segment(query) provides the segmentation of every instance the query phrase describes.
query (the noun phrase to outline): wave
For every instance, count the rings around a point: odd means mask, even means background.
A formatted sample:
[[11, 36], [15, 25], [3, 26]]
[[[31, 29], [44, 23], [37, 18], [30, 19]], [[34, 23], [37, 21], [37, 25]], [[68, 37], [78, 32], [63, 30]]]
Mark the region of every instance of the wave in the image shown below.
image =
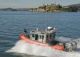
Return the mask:
[[[54, 57], [80, 57], [80, 38], [79, 38], [72, 41], [76, 41], [78, 44], [77, 45], [77, 49], [75, 51], [69, 52], [62, 51], [54, 50], [49, 47], [44, 47], [35, 45], [31, 45], [21, 40], [18, 41], [15, 45], [16, 46], [14, 46], [10, 49], [5, 52], [9, 52], [10, 54], [10, 52], [17, 53], [22, 53], [32, 55], [41, 56]], [[66, 40], [64, 39], [69, 40], [71, 39], [71, 38], [60, 37], [59, 39]]]

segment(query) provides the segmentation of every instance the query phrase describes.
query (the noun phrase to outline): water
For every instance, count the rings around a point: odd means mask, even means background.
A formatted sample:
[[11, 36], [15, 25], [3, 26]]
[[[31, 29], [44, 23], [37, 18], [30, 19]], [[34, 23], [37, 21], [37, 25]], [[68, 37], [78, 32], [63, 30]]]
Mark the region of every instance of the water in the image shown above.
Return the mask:
[[[24, 42], [17, 41], [19, 40], [18, 38], [19, 34], [23, 32], [24, 28], [29, 28], [27, 29], [37, 27], [42, 29], [47, 27], [48, 26], [55, 26], [57, 29], [57, 36], [63, 38], [67, 39], [68, 38], [73, 38], [75, 39], [80, 38], [80, 12], [68, 12], [70, 13], [66, 12], [64, 12], [60, 13], [62, 12], [56, 13], [42, 13], [34, 12], [18, 11], [13, 11], [15, 12], [7, 11], [0, 11], [0, 57], [39, 57], [41, 56], [36, 56], [21, 54], [16, 54], [4, 52], [12, 48], [17, 43], [15, 42], [20, 42], [20, 44]], [[53, 52], [54, 51], [51, 51], [51, 55]], [[60, 55], [58, 53], [58, 55], [56, 57]]]

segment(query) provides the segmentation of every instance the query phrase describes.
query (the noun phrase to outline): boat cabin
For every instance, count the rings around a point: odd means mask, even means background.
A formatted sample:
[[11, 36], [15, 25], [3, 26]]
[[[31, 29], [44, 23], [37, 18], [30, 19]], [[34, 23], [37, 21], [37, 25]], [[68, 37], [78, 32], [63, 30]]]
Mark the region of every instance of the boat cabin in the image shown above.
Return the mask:
[[[41, 43], [46, 43], [49, 44], [51, 46], [51, 48], [53, 48], [53, 49], [61, 50], [61, 51], [72, 51], [72, 50], [75, 50], [77, 48], [77, 42], [73, 41], [70, 42], [69, 40], [68, 42], [62, 42], [62, 41], [59, 41], [55, 39], [55, 35], [56, 35], [56, 29], [52, 27], [48, 27], [48, 28], [46, 28], [45, 30], [38, 30], [38, 28], [35, 30], [30, 31], [28, 35], [28, 31], [25, 30], [24, 28], [24, 31], [26, 33], [26, 35], [25, 34], [21, 34], [20, 37], [23, 40], [31, 44], [31, 42], [34, 44], [38, 42], [40, 45], [43, 45]], [[26, 39], [26, 38], [29, 38], [29, 39]], [[30, 41], [30, 40], [33, 40], [33, 41]], [[38, 44], [36, 44], [37, 46]], [[46, 44], [44, 46], [46, 46]], [[34, 42], [35, 41], [35, 42]]]
[[48, 28], [43, 31], [44, 30], [38, 30], [38, 27], [36, 30], [32, 31], [31, 31], [29, 36], [31, 40], [35, 40], [39, 42], [46, 43], [55, 39], [55, 31], [56, 33], [55, 28], [49, 27]]

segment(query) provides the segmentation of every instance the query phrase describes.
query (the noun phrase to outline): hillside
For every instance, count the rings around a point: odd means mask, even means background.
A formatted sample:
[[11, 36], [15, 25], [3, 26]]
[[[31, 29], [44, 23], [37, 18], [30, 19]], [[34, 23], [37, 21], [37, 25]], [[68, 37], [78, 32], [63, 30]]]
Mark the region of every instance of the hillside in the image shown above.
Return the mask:
[[73, 7], [80, 8], [80, 4], [71, 4], [73, 5], [68, 5], [68, 7]]

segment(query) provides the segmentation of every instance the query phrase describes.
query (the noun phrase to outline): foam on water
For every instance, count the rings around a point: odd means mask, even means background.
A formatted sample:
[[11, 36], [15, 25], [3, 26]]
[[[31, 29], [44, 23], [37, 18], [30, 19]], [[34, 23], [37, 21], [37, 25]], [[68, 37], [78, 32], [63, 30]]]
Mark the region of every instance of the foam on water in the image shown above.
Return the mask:
[[51, 49], [50, 47], [45, 47], [33, 45], [31, 45], [21, 40], [20, 40], [15, 44], [16, 45], [9, 50], [5, 52], [9, 52], [22, 53], [32, 55], [42, 56], [55, 57], [80, 57], [80, 39], [79, 39], [74, 40], [78, 43], [78, 47], [76, 48], [79, 48], [75, 51], [71, 52], [60, 51]]

